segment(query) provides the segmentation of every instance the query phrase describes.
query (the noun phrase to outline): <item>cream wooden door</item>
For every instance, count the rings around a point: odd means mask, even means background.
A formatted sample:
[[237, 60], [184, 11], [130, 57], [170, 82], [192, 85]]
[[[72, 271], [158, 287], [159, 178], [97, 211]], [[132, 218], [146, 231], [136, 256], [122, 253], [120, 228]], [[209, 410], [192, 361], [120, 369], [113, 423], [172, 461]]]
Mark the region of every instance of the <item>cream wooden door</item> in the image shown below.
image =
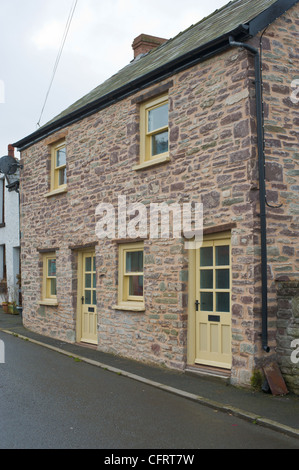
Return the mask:
[[196, 332], [195, 336], [196, 348], [196, 356], [195, 363], [230, 369], [231, 367], [232, 356], [231, 351], [231, 283], [230, 240], [227, 239], [223, 240], [205, 241], [200, 249], [196, 251]]
[[82, 292], [81, 301], [81, 342], [93, 344], [98, 344], [97, 328], [96, 281], [95, 254], [91, 252], [82, 253], [82, 272], [81, 281], [82, 287], [81, 294]]

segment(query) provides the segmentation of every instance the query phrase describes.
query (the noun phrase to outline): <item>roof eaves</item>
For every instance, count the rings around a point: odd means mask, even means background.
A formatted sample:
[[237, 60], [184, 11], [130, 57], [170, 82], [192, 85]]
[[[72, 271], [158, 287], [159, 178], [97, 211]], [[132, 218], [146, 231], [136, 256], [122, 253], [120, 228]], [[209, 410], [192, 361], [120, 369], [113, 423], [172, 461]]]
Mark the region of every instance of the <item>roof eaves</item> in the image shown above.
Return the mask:
[[247, 25], [241, 25], [232, 31], [198, 48], [194, 49], [154, 70], [105, 95], [54, 121], [52, 121], [23, 139], [13, 144], [20, 152], [50, 135], [100, 110], [149, 86], [191, 66], [225, 50], [229, 48], [229, 36], [232, 35], [238, 40], [245, 40], [249, 38]]
[[249, 32], [251, 37], [253, 37], [259, 32], [268, 26], [272, 23], [278, 18], [291, 8], [298, 3], [299, 0], [279, 0], [273, 4], [268, 8], [261, 13], [256, 17], [250, 21], [249, 26]]
[[[184, 53], [180, 56], [123, 85], [63, 116], [53, 120], [36, 131], [13, 145], [21, 151], [50, 135], [88, 116], [157, 82], [225, 50], [229, 48], [229, 37], [233, 36], [236, 41], [245, 41], [252, 37], [265, 28], [290, 8], [296, 4], [299, 0], [278, 0], [246, 24], [241, 24], [236, 28], [213, 40], [204, 44], [199, 47]], [[160, 46], [162, 50], [166, 43]]]

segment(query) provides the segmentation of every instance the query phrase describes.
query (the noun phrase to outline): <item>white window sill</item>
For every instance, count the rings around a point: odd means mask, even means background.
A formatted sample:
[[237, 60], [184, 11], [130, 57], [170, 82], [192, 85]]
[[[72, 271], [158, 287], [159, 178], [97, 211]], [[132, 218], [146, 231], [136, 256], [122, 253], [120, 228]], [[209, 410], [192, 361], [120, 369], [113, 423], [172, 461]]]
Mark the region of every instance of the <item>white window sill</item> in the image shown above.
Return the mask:
[[47, 306], [58, 306], [58, 304], [57, 300], [47, 299], [46, 300], [40, 301], [39, 302], [40, 305]]
[[54, 196], [59, 194], [66, 193], [67, 191], [67, 187], [68, 186], [64, 185], [59, 188], [51, 191], [50, 192], [45, 194], [44, 197], [46, 198]]
[[152, 167], [160, 164], [165, 163], [170, 161], [170, 158], [168, 154], [155, 158], [154, 159], [145, 161], [137, 165], [133, 166], [133, 168], [132, 169], [136, 171], [148, 168], [148, 167]]
[[112, 309], [115, 310], [130, 311], [137, 312], [141, 312], [145, 311], [145, 306], [144, 304], [140, 302], [140, 305], [136, 305], [127, 303], [120, 304], [112, 306]]

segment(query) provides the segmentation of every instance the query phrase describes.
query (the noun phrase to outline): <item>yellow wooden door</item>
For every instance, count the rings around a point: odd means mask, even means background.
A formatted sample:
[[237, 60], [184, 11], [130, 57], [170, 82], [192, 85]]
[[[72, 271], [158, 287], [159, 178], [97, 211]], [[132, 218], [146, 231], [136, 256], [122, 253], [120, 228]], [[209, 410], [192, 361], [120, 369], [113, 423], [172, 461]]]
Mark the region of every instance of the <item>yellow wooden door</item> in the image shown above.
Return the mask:
[[98, 344], [97, 325], [97, 312], [96, 289], [96, 277], [95, 258], [95, 254], [91, 252], [87, 253], [83, 253], [82, 260], [82, 287], [81, 308], [81, 341], [92, 344]]
[[201, 248], [196, 251], [196, 332], [195, 336], [196, 348], [196, 357], [195, 362], [200, 364], [230, 369], [232, 360], [231, 347], [231, 259], [230, 239], [204, 241]]

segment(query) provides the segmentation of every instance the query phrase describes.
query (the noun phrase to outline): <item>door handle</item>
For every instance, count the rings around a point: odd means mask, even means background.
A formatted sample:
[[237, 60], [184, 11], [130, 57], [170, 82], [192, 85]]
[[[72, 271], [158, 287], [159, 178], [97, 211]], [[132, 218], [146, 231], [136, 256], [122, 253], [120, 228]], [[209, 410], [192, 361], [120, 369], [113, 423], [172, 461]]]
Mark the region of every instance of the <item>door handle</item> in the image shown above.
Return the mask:
[[82, 304], [84, 304], [84, 296], [82, 296], [81, 299]]
[[198, 312], [199, 310], [199, 302], [197, 299], [195, 302], [196, 311]]

